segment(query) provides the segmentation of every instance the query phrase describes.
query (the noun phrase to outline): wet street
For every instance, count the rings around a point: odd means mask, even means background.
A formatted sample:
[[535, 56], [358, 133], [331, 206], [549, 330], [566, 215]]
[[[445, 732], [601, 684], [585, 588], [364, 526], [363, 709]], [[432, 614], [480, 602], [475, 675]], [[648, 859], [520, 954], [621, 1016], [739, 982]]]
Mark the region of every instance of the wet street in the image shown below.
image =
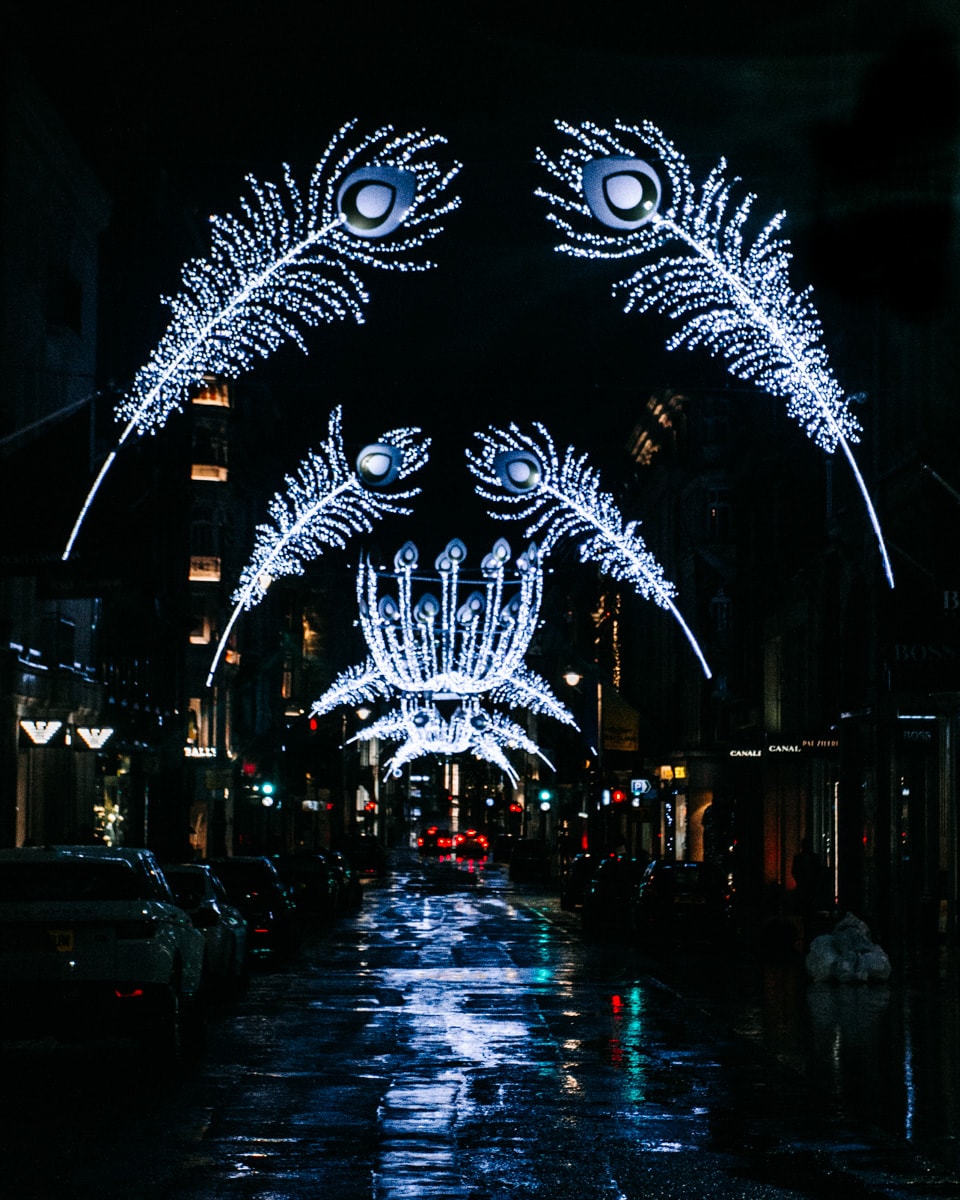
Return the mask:
[[622, 945], [583, 941], [575, 915], [561, 911], [554, 893], [511, 884], [499, 864], [477, 876], [411, 858], [399, 861], [389, 879], [368, 885], [361, 913], [309, 932], [294, 963], [256, 971], [245, 995], [211, 1021], [207, 1046], [196, 1062], [172, 1078], [123, 1047], [95, 1042], [68, 1050], [45, 1045], [14, 1047], [4, 1065], [8, 1109], [1, 1144], [6, 1195], [23, 1200], [135, 1197], [139, 1200], [395, 1200], [424, 1197], [454, 1200], [624, 1200], [719, 1197], [958, 1197], [953, 1131], [958, 1129], [955, 1012], [901, 985], [818, 987], [808, 984], [795, 962], [730, 964], [704, 953], [658, 962]]

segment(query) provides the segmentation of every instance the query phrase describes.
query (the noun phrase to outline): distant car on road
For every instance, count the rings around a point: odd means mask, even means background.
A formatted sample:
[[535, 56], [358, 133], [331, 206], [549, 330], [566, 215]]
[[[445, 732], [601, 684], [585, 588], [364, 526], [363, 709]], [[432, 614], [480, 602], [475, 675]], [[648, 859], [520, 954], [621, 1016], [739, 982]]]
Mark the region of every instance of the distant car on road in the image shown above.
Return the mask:
[[0, 1028], [4, 1037], [45, 1034], [63, 1040], [89, 1039], [93, 1030], [103, 1031], [106, 1037], [137, 1038], [167, 1064], [178, 1061], [184, 1040], [195, 1036], [201, 1027], [198, 999], [203, 978], [205, 938], [178, 904], [153, 854], [145, 849], [79, 845], [0, 850]]
[[481, 861], [485, 861], [489, 853], [489, 841], [485, 835], [473, 829], [468, 829], [453, 836], [453, 854], [458, 859], [467, 859]]
[[550, 850], [545, 842], [532, 839], [523, 839], [516, 844], [511, 855], [508, 870], [508, 877], [512, 882], [535, 883], [543, 883], [549, 880], [551, 873]]
[[449, 829], [436, 826], [430, 826], [425, 828], [417, 839], [418, 849], [421, 855], [425, 856], [434, 855], [447, 855], [451, 853], [453, 842], [453, 837]]

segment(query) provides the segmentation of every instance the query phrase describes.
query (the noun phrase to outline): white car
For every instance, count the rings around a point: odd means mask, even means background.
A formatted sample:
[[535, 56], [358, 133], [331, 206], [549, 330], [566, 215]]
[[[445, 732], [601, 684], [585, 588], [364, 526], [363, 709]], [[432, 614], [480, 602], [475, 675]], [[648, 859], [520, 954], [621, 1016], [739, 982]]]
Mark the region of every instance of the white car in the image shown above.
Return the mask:
[[0, 850], [0, 1036], [14, 1041], [49, 1035], [62, 1040], [136, 1038], [169, 1060], [179, 1057], [183, 1038], [196, 1031], [199, 1014], [196, 1002], [202, 979], [205, 938], [177, 903], [151, 851], [86, 845]]

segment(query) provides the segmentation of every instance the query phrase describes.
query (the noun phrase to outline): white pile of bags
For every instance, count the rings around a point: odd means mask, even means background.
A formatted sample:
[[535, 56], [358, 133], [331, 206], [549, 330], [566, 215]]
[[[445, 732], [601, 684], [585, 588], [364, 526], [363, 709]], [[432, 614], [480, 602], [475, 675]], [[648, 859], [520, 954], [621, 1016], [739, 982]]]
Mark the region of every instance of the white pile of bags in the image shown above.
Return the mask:
[[851, 914], [845, 914], [830, 933], [816, 937], [811, 943], [805, 962], [807, 972], [817, 981], [858, 982], [886, 981], [891, 973], [891, 964], [884, 950], [872, 941], [867, 924]]

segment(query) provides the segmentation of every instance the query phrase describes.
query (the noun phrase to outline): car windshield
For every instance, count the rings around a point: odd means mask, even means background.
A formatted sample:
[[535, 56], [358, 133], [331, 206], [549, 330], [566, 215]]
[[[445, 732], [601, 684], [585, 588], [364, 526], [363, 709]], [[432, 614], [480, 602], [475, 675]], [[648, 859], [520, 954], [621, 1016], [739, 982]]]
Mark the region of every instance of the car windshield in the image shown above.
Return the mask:
[[124, 860], [77, 860], [30, 862], [10, 862], [0, 864], [0, 902], [36, 902], [127, 901], [143, 898], [144, 889], [133, 867]]
[[204, 879], [197, 872], [176, 868], [164, 867], [164, 873], [179, 903], [188, 907], [198, 907], [207, 894]]
[[259, 862], [247, 863], [234, 860], [213, 863], [213, 868], [228, 891], [242, 890], [246, 892], [250, 892], [265, 888], [276, 887], [277, 879], [269, 864]]

